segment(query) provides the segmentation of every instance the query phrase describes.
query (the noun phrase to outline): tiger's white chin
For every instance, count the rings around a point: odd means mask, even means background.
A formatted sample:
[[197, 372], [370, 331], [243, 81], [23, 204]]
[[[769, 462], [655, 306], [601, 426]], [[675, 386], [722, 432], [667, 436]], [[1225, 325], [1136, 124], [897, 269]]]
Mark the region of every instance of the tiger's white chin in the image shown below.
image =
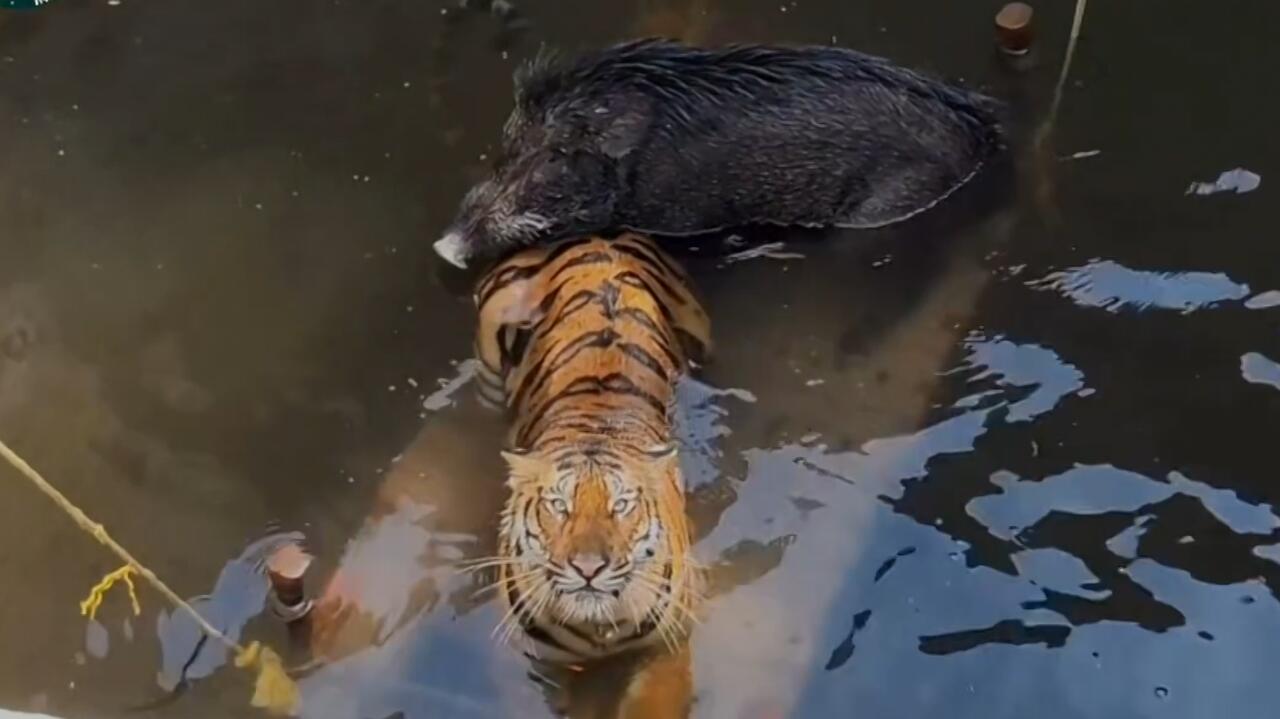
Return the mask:
[[[634, 623], [637, 618], [629, 610], [625, 600], [631, 587], [627, 587], [617, 597], [611, 592], [585, 591], [568, 592], [557, 597], [555, 613], [562, 622], [569, 624], [611, 624]], [[635, 607], [635, 599], [631, 605]]]
[[624, 615], [622, 601], [609, 592], [577, 591], [560, 595], [557, 601], [556, 612], [562, 621], [572, 624], [608, 624], [623, 621], [630, 618]]

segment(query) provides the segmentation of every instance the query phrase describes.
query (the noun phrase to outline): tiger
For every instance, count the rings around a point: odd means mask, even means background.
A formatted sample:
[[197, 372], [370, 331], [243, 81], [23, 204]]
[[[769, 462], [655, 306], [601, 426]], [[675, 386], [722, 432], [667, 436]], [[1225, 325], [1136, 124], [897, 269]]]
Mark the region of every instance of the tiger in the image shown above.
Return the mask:
[[475, 349], [480, 396], [504, 405], [510, 421], [504, 451], [509, 493], [499, 519], [497, 555], [486, 563], [498, 569], [496, 587], [506, 613], [498, 627], [509, 638], [518, 628], [533, 645], [532, 657], [554, 663], [579, 663], [662, 643], [672, 647], [688, 633], [699, 592], [699, 571], [692, 557], [683, 483], [673, 425], [676, 383], [684, 374], [705, 361], [711, 351], [710, 321], [686, 272], [647, 237], [629, 232], [612, 239], [590, 236], [525, 249], [499, 262], [478, 281], [473, 297], [478, 313]]

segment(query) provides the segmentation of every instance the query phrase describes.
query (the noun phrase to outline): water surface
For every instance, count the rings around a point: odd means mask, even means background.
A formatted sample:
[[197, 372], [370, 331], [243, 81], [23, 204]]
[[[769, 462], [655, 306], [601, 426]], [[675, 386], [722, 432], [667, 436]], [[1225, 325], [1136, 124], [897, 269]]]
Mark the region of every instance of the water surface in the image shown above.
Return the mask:
[[[1280, 653], [1280, 550], [1272, 430], [1280, 406], [1279, 251], [1266, 207], [1280, 166], [1272, 133], [1280, 112], [1269, 86], [1280, 10], [1267, 3], [1091, 3], [1047, 163], [1018, 162], [1016, 183], [972, 188], [910, 226], [872, 233], [768, 234], [786, 254], [729, 262], [705, 251], [686, 256], [714, 320], [719, 356], [683, 391], [682, 423], [699, 554], [721, 581], [692, 642], [697, 717], [1269, 717], [1280, 696], [1274, 676]], [[651, 33], [703, 41], [768, 40], [847, 44], [983, 89], [1011, 101], [1014, 137], [1026, 136], [1048, 107], [1073, 6], [1060, 0], [1037, 4], [1038, 46], [1029, 69], [1013, 70], [991, 51], [991, 19], [1000, 3], [653, 0], [520, 4], [503, 20], [477, 2], [274, 3], [59, 0], [35, 12], [0, 14], [0, 434], [186, 596], [210, 594], [227, 566], [273, 522], [308, 535], [319, 582], [340, 565], [376, 620], [346, 638], [354, 652], [303, 681], [305, 717], [549, 717], [527, 662], [489, 637], [499, 609], [450, 569], [459, 558], [487, 552], [502, 494], [494, 418], [473, 405], [463, 381], [473, 322], [468, 277], [442, 265], [429, 249], [465, 188], [486, 170], [510, 102], [510, 70], [542, 42], [572, 50]], [[144, 589], [139, 618], [114, 594], [88, 628], [76, 603], [115, 562], [14, 474], [0, 471], [0, 706], [87, 717], [128, 716], [167, 687], [161, 599]], [[223, 667], [142, 717], [245, 717], [246, 677]], [[1262, 178], [1250, 192], [1186, 193], [1238, 167]], [[251, 615], [258, 590], [246, 579], [225, 617]], [[284, 629], [260, 617], [243, 634], [284, 646]]]

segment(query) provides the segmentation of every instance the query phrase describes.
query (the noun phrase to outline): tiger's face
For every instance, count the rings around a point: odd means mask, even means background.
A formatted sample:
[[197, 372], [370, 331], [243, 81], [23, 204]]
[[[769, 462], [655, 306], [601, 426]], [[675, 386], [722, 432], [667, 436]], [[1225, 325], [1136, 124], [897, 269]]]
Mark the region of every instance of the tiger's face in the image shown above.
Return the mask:
[[554, 458], [535, 453], [504, 453], [510, 467], [511, 494], [501, 521], [501, 547], [510, 564], [504, 565], [503, 585], [513, 606], [513, 620], [555, 623], [609, 633], [658, 624], [664, 635], [678, 624], [687, 605], [689, 539], [676, 451], [673, 446], [635, 454], [595, 447], [556, 452]]

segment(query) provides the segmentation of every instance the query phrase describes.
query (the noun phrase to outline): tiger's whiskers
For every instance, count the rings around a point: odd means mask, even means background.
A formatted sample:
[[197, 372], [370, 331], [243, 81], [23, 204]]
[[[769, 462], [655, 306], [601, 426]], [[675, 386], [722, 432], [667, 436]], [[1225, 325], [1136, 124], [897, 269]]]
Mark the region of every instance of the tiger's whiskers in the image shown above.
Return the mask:
[[498, 641], [504, 644], [508, 643], [511, 637], [520, 626], [520, 620], [525, 616], [533, 616], [530, 605], [536, 603], [540, 607], [546, 596], [552, 592], [550, 583], [543, 581], [538, 583], [532, 592], [514, 602], [501, 619], [491, 635], [498, 637]]
[[461, 561], [456, 564], [457, 568], [461, 571], [467, 573], [473, 573], [483, 569], [494, 567], [508, 566], [522, 563], [524, 559], [517, 557], [512, 557], [490, 556]]
[[668, 587], [666, 579], [651, 572], [637, 572], [632, 576], [639, 586], [650, 592], [656, 604], [662, 603], [665, 607], [659, 612], [650, 612], [656, 615], [657, 623], [656, 628], [668, 649], [675, 651], [680, 640], [688, 635], [688, 628], [683, 622], [697, 624], [701, 621], [691, 605], [684, 591], [679, 593]]
[[533, 577], [544, 571], [538, 567], [524, 572], [500, 578], [490, 583], [484, 585], [478, 588], [471, 594], [469, 598], [473, 599], [486, 592], [493, 590], [506, 588], [510, 585]]
[[[522, 608], [520, 615], [531, 618], [537, 616], [545, 607], [547, 603], [555, 595], [550, 583], [544, 583], [538, 587], [528, 605]], [[520, 627], [519, 616], [515, 616], [509, 622], [500, 641], [505, 644], [509, 644], [515, 633]]]
[[692, 606], [684, 596], [677, 594], [675, 590], [666, 586], [666, 580], [660, 577], [646, 572], [638, 572], [633, 576], [644, 587], [654, 593], [655, 598], [666, 600], [667, 606], [671, 609], [678, 610], [683, 613], [684, 618], [696, 623], [701, 623]]

